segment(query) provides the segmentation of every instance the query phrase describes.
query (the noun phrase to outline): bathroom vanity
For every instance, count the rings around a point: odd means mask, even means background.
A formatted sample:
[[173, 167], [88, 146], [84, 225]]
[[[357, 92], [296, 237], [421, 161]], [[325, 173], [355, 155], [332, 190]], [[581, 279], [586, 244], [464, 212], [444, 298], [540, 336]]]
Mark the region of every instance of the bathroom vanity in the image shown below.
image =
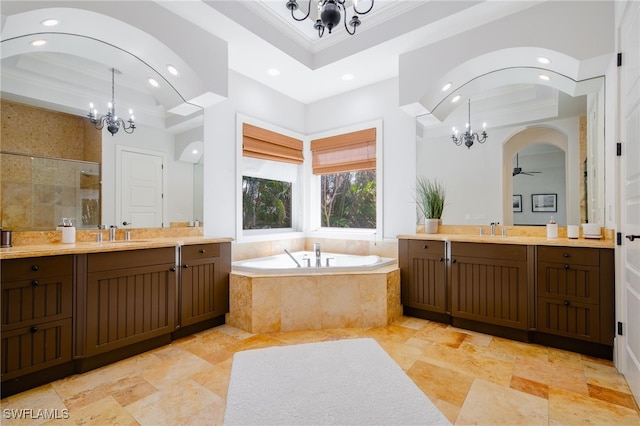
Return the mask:
[[2, 307], [2, 397], [7, 396], [72, 374], [86, 371], [168, 343], [177, 338], [224, 323], [229, 306], [228, 289], [231, 264], [230, 239], [215, 239], [198, 237], [103, 243], [52, 244], [7, 248], [1, 252]]
[[451, 324], [455, 326], [522, 341], [539, 343], [608, 359], [612, 358], [615, 319], [614, 306], [614, 259], [613, 240], [569, 240], [564, 238], [550, 239], [535, 237], [490, 237], [438, 234], [418, 234], [399, 237], [399, 264], [401, 271], [401, 294], [404, 314]]

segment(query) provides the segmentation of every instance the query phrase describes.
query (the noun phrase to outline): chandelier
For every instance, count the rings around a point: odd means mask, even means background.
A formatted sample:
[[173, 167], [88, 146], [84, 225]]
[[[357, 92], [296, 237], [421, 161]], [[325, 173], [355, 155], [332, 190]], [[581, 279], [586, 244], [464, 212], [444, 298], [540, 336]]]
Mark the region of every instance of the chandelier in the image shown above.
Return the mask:
[[466, 132], [458, 137], [458, 131], [454, 126], [452, 130], [453, 132], [451, 137], [454, 143], [459, 147], [464, 141], [464, 145], [469, 149], [474, 143], [474, 141], [483, 144], [486, 140], [488, 135], [486, 131], [486, 123], [483, 123], [483, 129], [480, 136], [476, 133], [474, 133], [471, 126], [470, 100], [469, 98], [468, 105], [468, 121], [466, 124]]
[[319, 39], [324, 35], [325, 28], [327, 28], [330, 34], [335, 26], [339, 24], [342, 14], [344, 14], [344, 25], [345, 29], [350, 35], [354, 35], [357, 27], [362, 23], [357, 15], [364, 15], [368, 13], [372, 10], [375, 0], [371, 0], [369, 8], [365, 11], [360, 11], [357, 7], [359, 0], [353, 0], [353, 9], [355, 13], [349, 22], [349, 26], [354, 29], [351, 31], [347, 25], [347, 8], [350, 2], [349, 0], [309, 0], [309, 5], [307, 13], [302, 17], [296, 17], [293, 12], [299, 8], [297, 0], [288, 0], [286, 6], [291, 12], [292, 18], [297, 21], [303, 21], [309, 17], [312, 8], [311, 5], [314, 1], [317, 3], [317, 15], [314, 27], [318, 32]]
[[97, 109], [94, 109], [93, 103], [90, 103], [90, 110], [88, 116], [92, 123], [95, 125], [96, 129], [101, 130], [106, 126], [108, 131], [110, 132], [112, 136], [116, 134], [121, 127], [126, 133], [131, 134], [136, 129], [133, 113], [131, 109], [129, 111], [130, 117], [126, 122], [121, 118], [117, 117], [115, 106], [114, 84], [115, 76], [115, 68], [111, 68], [112, 74], [112, 95], [111, 102], [108, 103], [108, 110], [107, 114], [97, 118]]

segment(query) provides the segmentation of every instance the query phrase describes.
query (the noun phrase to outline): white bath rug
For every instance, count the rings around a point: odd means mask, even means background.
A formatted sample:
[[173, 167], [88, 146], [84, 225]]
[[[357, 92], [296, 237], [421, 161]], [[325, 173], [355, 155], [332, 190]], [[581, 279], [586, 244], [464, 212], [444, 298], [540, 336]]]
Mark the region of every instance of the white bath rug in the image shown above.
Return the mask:
[[397, 425], [449, 425], [449, 422], [404, 372], [372, 338], [343, 340], [244, 351], [234, 354], [224, 421], [227, 425]]

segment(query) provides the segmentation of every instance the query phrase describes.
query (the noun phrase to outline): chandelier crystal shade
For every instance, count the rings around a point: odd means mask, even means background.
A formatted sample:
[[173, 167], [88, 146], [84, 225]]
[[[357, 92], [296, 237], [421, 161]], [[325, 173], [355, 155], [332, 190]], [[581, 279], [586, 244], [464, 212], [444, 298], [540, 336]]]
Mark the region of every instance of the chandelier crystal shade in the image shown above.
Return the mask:
[[348, 0], [309, 0], [308, 5], [308, 9], [305, 15], [299, 18], [293, 13], [300, 8], [297, 0], [288, 0], [286, 4], [287, 9], [291, 11], [292, 18], [297, 21], [304, 21], [310, 16], [312, 8], [312, 3], [316, 4], [317, 14], [314, 27], [318, 32], [319, 39], [324, 35], [325, 27], [331, 35], [333, 29], [339, 24], [341, 19], [343, 19], [345, 29], [349, 35], [354, 35], [357, 28], [361, 23], [358, 15], [364, 15], [368, 13], [372, 10], [375, 0], [371, 0], [368, 9], [362, 11], [358, 9], [359, 0], [353, 0], [352, 8], [354, 13], [347, 26], [347, 8], [351, 2]]
[[482, 133], [478, 134], [479, 133], [474, 133], [471, 126], [470, 99], [468, 101], [468, 121], [466, 124], [466, 130], [463, 134], [459, 136], [459, 132], [454, 126], [452, 130], [453, 132], [451, 137], [454, 143], [458, 146], [464, 144], [468, 149], [476, 142], [481, 144], [485, 142], [488, 136], [486, 129], [486, 123], [483, 123]]
[[126, 121], [118, 117], [116, 113], [114, 88], [115, 84], [115, 68], [111, 68], [112, 74], [112, 93], [111, 102], [108, 103], [108, 113], [98, 118], [97, 113], [97, 109], [94, 109], [93, 103], [90, 103], [90, 110], [88, 116], [92, 123], [95, 125], [96, 129], [101, 130], [106, 126], [108, 131], [110, 132], [112, 136], [115, 135], [121, 127], [126, 133], [131, 134], [136, 128], [134, 120], [133, 112], [130, 108], [129, 112], [130, 118]]

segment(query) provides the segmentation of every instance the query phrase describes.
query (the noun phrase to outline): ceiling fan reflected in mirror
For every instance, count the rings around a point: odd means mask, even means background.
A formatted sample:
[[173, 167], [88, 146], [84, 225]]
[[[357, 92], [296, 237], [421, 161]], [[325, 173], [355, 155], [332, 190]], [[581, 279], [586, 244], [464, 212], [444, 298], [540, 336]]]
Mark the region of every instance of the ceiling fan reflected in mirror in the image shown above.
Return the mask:
[[525, 171], [520, 167], [519, 166], [519, 162], [518, 153], [516, 153], [516, 167], [514, 167], [513, 171], [512, 176], [521, 175], [535, 176], [534, 175], [534, 174], [538, 174], [543, 172], [537, 171]]

